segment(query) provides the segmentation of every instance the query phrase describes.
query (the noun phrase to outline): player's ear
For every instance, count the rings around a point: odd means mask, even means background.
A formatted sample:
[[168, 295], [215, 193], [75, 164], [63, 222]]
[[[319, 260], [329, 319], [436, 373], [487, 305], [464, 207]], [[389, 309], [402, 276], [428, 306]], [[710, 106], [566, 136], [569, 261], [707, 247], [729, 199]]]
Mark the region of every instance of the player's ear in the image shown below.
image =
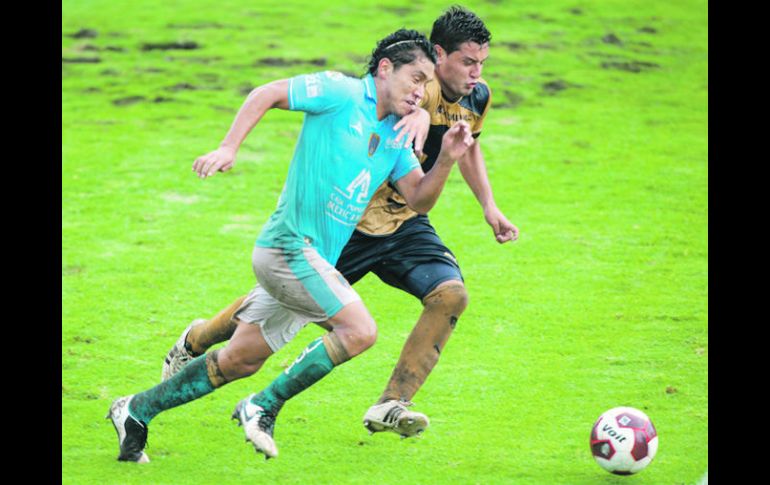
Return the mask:
[[389, 75], [393, 72], [393, 64], [390, 59], [386, 58], [382, 58], [379, 62], [378, 67], [378, 74], [381, 79], [387, 79]]
[[436, 64], [437, 66], [443, 62], [446, 59], [447, 55], [446, 51], [439, 45], [434, 43], [434, 47], [437, 54], [437, 60]]

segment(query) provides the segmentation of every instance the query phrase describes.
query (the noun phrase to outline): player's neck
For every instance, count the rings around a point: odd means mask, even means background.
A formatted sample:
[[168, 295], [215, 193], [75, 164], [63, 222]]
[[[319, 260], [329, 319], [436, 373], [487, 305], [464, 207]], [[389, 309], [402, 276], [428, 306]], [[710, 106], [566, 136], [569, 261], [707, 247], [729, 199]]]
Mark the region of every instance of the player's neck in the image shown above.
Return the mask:
[[455, 94], [443, 81], [437, 74], [436, 78], [438, 81], [440, 86], [441, 92], [442, 97], [447, 101], [451, 103], [456, 103], [464, 96]]
[[391, 114], [387, 107], [390, 103], [389, 95], [385, 87], [385, 82], [378, 77], [374, 75], [374, 82], [376, 90], [376, 96], [377, 100], [376, 107], [376, 112], [378, 121], [382, 121], [386, 117]]

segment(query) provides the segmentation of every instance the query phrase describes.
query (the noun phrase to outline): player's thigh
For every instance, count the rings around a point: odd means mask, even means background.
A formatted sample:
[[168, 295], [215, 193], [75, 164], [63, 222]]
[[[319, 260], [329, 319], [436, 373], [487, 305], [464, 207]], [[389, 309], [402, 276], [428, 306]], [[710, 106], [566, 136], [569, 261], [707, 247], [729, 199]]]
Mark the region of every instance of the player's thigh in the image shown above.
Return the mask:
[[307, 319], [314, 321], [326, 321], [348, 304], [360, 300], [359, 296], [339, 271], [319, 255], [317, 251], [310, 246], [294, 250], [255, 247], [253, 254], [253, 268], [258, 280], [263, 288], [284, 307]]
[[426, 217], [419, 216], [407, 222], [389, 239], [387, 247], [384, 247], [383, 262], [376, 270], [376, 274], [387, 284], [401, 289], [422, 300], [426, 295], [445, 282], [454, 280], [462, 282], [463, 278], [459, 265], [453, 253], [440, 238]]
[[243, 332], [241, 328], [245, 324], [259, 329], [261, 336], [272, 352], [276, 352], [293, 339], [296, 335], [311, 319], [303, 316], [281, 305], [279, 301], [272, 297], [259, 283], [247, 296], [233, 315], [233, 319], [241, 323], [236, 330]]
[[369, 236], [358, 231], [354, 231], [350, 239], [343, 249], [336, 264], [336, 268], [351, 285], [356, 283], [368, 273], [376, 268], [380, 261], [381, 254], [380, 250], [381, 246], [381, 238], [377, 237]]

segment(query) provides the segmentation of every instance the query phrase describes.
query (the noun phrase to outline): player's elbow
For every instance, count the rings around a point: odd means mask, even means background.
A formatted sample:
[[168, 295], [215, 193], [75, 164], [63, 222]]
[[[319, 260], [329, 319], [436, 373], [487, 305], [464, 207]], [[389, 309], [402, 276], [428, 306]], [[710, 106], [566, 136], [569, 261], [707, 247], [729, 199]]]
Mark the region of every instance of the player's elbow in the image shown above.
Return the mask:
[[288, 108], [288, 80], [275, 80], [257, 87], [252, 90], [247, 97], [247, 102], [263, 104], [270, 108], [279, 108], [284, 109]]
[[407, 204], [412, 210], [420, 215], [425, 215], [432, 209], [435, 204], [435, 200], [419, 200], [417, 201], [412, 201], [410, 204], [407, 200]]

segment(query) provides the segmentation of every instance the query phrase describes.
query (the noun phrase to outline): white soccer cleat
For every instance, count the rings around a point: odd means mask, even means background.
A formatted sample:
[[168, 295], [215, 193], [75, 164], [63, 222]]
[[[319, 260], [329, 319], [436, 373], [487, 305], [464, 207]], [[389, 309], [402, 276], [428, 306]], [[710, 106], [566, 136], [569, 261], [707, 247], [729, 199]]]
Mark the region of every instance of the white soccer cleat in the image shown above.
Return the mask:
[[169, 379], [187, 365], [195, 357], [189, 352], [185, 346], [186, 338], [193, 326], [201, 325], [207, 321], [204, 319], [195, 319], [186, 328], [180, 337], [168, 353], [164, 361], [162, 372], [162, 382]]
[[390, 400], [381, 404], [373, 405], [366, 413], [363, 419], [363, 424], [370, 432], [370, 434], [383, 431], [391, 431], [399, 435], [404, 438], [420, 435], [429, 425], [429, 420], [426, 415], [406, 409], [407, 406], [412, 406], [411, 402], [395, 400]]
[[128, 407], [133, 395], [116, 399], [112, 404], [106, 417], [111, 420], [118, 435], [120, 452], [118, 458], [119, 461], [131, 461], [139, 463], [146, 463], [150, 461], [144, 450], [146, 444], [148, 431], [146, 426], [129, 415]]
[[256, 394], [252, 394], [240, 401], [237, 405], [232, 415], [232, 419], [238, 420], [238, 424], [244, 428], [247, 442], [251, 442], [257, 453], [263, 453], [266, 460], [278, 456], [278, 450], [272, 436], [275, 422], [275, 416], [266, 412], [262, 407], [251, 402], [252, 397]]

